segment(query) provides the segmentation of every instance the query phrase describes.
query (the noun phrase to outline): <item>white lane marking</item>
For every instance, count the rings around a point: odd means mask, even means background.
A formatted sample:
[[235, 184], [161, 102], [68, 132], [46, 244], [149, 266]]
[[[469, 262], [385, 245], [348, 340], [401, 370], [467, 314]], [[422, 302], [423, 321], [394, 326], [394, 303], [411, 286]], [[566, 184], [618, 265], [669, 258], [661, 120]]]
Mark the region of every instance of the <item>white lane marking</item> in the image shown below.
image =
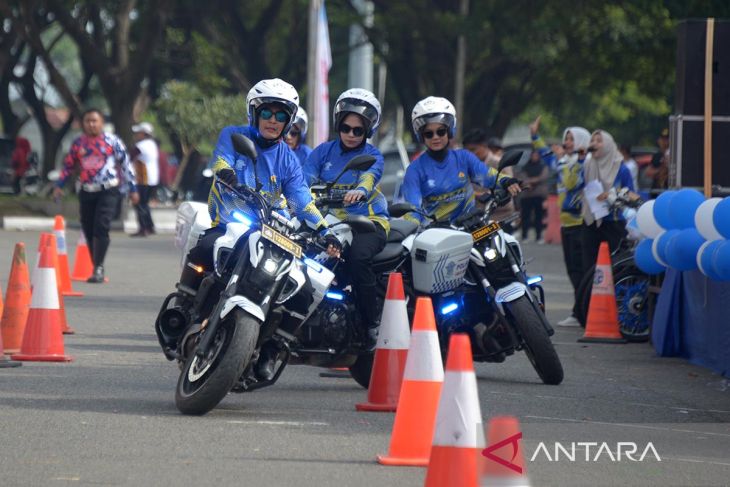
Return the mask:
[[726, 437], [730, 438], [730, 434], [720, 433], [674, 428], [636, 424], [616, 423], [587, 420], [568, 418], [564, 418], [541, 416], [525, 416], [525, 418], [550, 420], [557, 421], [603, 425], [634, 428], [639, 428], [652, 430], [678, 432], [679, 433], [688, 433], [706, 436], [713, 436]]
[[230, 420], [226, 423], [233, 424], [248, 424], [259, 425], [282, 426], [329, 426], [329, 423], [321, 422], [306, 422], [284, 421], [251, 420]]
[[692, 463], [709, 464], [713, 465], [726, 466], [730, 466], [730, 463], [726, 463], [714, 461], [704, 460], [691, 459], [671, 457], [663, 457], [662, 460], [664, 461], [668, 460], [685, 462]]

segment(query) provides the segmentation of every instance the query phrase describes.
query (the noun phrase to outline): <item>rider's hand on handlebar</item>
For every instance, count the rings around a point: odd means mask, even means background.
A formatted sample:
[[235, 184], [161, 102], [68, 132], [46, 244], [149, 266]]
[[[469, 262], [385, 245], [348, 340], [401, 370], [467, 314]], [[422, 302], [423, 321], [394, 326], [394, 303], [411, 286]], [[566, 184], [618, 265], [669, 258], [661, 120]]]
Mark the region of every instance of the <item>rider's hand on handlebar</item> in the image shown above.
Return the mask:
[[343, 199], [344, 204], [352, 204], [358, 201], [367, 195], [361, 190], [355, 189], [347, 192]]
[[325, 234], [321, 241], [322, 246], [326, 248], [327, 254], [331, 257], [339, 258], [342, 250], [342, 245], [340, 241], [332, 234]]
[[217, 171], [216, 175], [219, 179], [230, 186], [234, 187], [238, 185], [238, 179], [236, 174], [234, 170], [229, 168], [224, 168]]
[[508, 191], [513, 196], [521, 192], [522, 190], [521, 181], [515, 178], [504, 178], [501, 182], [502, 187]]

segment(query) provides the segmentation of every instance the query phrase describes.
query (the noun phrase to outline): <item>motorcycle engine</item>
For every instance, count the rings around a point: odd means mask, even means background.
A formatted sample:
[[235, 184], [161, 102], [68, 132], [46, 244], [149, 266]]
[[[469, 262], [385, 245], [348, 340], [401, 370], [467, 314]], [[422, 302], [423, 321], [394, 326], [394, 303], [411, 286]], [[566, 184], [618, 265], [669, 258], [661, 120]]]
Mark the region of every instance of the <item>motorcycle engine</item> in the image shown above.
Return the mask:
[[337, 349], [341, 348], [351, 340], [351, 332], [348, 315], [349, 315], [348, 307], [344, 302], [331, 301], [325, 300], [314, 315], [309, 318], [302, 326], [297, 334], [302, 344], [307, 347], [320, 348], [333, 348]]

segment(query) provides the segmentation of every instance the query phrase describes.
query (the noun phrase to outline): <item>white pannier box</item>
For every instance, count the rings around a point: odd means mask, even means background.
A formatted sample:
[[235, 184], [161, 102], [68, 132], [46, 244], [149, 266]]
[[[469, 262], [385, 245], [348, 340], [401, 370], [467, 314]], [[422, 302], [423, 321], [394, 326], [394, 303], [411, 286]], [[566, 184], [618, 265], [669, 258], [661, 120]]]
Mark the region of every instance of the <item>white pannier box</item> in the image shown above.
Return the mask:
[[183, 265], [186, 257], [190, 249], [196, 245], [200, 235], [206, 230], [211, 227], [212, 222], [208, 212], [208, 208], [205, 203], [197, 202], [183, 202], [177, 210], [176, 223], [175, 246], [181, 250], [181, 265]]
[[446, 292], [459, 286], [462, 282], [468, 266], [473, 240], [471, 234], [455, 230], [435, 228], [426, 230], [415, 238], [411, 253], [414, 288], [420, 292], [432, 294]]

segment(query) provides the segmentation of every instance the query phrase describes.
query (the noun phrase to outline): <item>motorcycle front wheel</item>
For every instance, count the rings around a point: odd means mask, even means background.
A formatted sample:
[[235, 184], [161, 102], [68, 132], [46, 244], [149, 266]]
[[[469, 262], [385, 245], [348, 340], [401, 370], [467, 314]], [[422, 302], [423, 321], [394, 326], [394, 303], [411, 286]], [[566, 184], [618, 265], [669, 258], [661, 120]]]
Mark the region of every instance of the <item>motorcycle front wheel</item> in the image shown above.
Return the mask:
[[539, 311], [533, 305], [527, 296], [523, 296], [513, 301], [508, 303], [508, 309], [514, 320], [514, 324], [524, 341], [524, 348], [527, 356], [543, 383], [556, 386], [562, 382], [564, 375], [562, 365], [538, 313]]
[[201, 359], [195, 352], [190, 354], [181, 372], [177, 385], [175, 399], [176, 407], [184, 414], [201, 415], [210, 411], [226, 396], [242, 373], [252, 356], [258, 336], [260, 325], [258, 320], [239, 308], [235, 308], [218, 326], [207, 356]]
[[356, 361], [348, 368], [354, 380], [361, 386], [366, 389], [368, 389], [370, 381], [374, 357], [374, 353], [363, 353], [358, 356]]

